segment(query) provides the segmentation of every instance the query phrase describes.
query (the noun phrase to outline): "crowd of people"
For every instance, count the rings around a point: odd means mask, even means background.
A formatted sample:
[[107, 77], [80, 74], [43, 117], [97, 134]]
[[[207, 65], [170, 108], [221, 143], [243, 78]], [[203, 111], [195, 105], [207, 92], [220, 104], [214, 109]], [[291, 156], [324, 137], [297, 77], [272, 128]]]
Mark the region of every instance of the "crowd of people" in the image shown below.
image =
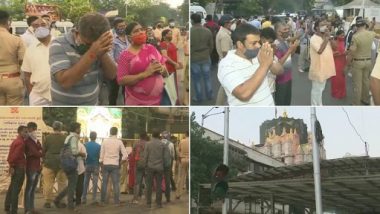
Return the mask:
[[[164, 22], [160, 21], [153, 26], [143, 26], [137, 22], [127, 23], [124, 19], [117, 17], [111, 21], [99, 13], [88, 13], [81, 17], [78, 23], [68, 32], [61, 34], [57, 29], [54, 21], [47, 15], [40, 17], [30, 15], [27, 19], [28, 29], [20, 37], [10, 33], [11, 25], [11, 18], [7, 11], [0, 11], [0, 74], [0, 105], [22, 105], [28, 103], [33, 106], [64, 105], [115, 105], [119, 104], [132, 105], [186, 105], [188, 97], [187, 76], [189, 50], [188, 45], [188, 34], [186, 28], [179, 28], [174, 19], [168, 20], [168, 26], [164, 26]], [[122, 98], [118, 99], [120, 86], [122, 90]], [[179, 82], [183, 84], [180, 91]], [[176, 74], [183, 71], [182, 75]]]
[[[91, 203], [102, 207], [109, 203], [109, 198], [113, 197], [114, 204], [121, 206], [126, 202], [120, 201], [120, 193], [133, 193], [133, 200], [129, 201], [130, 204], [140, 204], [144, 195], [147, 207], [152, 208], [152, 191], [156, 192], [155, 202], [158, 208], [162, 208], [162, 192], [165, 192], [166, 203], [170, 203], [172, 199], [171, 192], [175, 190], [175, 198], [179, 200], [188, 189], [187, 185], [189, 166], [189, 140], [187, 132], [184, 138], [177, 142], [177, 138], [166, 131], [161, 132], [153, 128], [151, 138], [145, 133], [141, 133], [139, 141], [135, 143], [129, 153], [122, 140], [117, 138], [118, 130], [115, 126], [110, 129], [110, 137], [102, 140], [101, 145], [97, 141], [97, 132], [90, 132], [89, 141], [85, 142], [80, 136], [81, 130], [81, 125], [75, 122], [70, 125], [68, 134], [63, 131], [63, 122], [55, 121], [52, 125], [54, 132], [46, 135], [41, 143], [36, 134], [37, 124], [33, 122], [18, 127], [18, 136], [11, 144], [7, 160], [9, 164], [9, 172], [11, 180], [5, 199], [5, 212], [9, 214], [16, 214], [18, 209], [18, 200], [24, 181], [26, 182], [24, 194], [24, 210], [26, 214], [33, 214], [40, 213], [35, 207], [35, 194], [40, 178], [42, 186], [46, 209], [52, 208], [52, 204], [59, 209], [66, 208], [80, 214], [80, 205], [86, 204], [91, 180]], [[99, 176], [101, 172], [100, 201], [97, 197]], [[52, 193], [56, 181], [58, 185], [57, 194]], [[67, 203], [62, 201], [67, 196]], [[129, 185], [125, 185], [127, 179]]]
[[[286, 17], [274, 16], [261, 17], [253, 16], [247, 19], [226, 14], [220, 17], [219, 21], [214, 21], [212, 15], [207, 15], [206, 23], [202, 25], [201, 15], [193, 13], [191, 17], [192, 24], [191, 33], [191, 74], [193, 91], [191, 103], [200, 104], [206, 100], [216, 100], [216, 105], [258, 105], [262, 106], [275, 105], [292, 105], [292, 77], [295, 72], [307, 72], [311, 84], [310, 105], [323, 105], [322, 94], [326, 86], [327, 81], [331, 79], [331, 97], [338, 99], [347, 98], [346, 81], [352, 81], [352, 97], [348, 98], [352, 105], [370, 105], [372, 97], [375, 104], [380, 106], [380, 68], [380, 61], [377, 57], [380, 35], [374, 32], [376, 21], [374, 17], [370, 22], [360, 16], [351, 21], [347, 18], [341, 19], [337, 15], [328, 17], [325, 13], [319, 16], [305, 16], [291, 17], [288, 13]], [[221, 85], [218, 91], [213, 90], [212, 75], [213, 66], [217, 66], [217, 76]], [[204, 83], [205, 98], [202, 91], [202, 78]], [[352, 79], [346, 78], [347, 73]], [[295, 55], [297, 60], [291, 60]]]

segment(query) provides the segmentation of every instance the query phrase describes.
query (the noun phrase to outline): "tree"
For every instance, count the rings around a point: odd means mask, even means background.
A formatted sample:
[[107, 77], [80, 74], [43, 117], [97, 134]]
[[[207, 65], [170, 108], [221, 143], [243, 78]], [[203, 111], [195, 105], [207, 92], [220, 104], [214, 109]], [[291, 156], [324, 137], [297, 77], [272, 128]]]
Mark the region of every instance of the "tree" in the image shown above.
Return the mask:
[[259, 0], [245, 0], [237, 6], [235, 15], [243, 16], [244, 17], [248, 17], [256, 15], [263, 14], [262, 8], [260, 3]]
[[67, 107], [63, 108], [55, 107], [44, 107], [42, 113], [43, 111], [43, 120], [47, 126], [52, 126], [53, 122], [55, 121], [59, 121], [63, 123], [64, 127], [68, 127], [71, 123], [76, 121], [77, 119], [77, 107]]
[[186, 24], [189, 20], [189, 2], [186, 0], [184, 0], [184, 3], [180, 6], [181, 16], [182, 14], [183, 23]]
[[[198, 194], [199, 184], [211, 183], [212, 175], [217, 166], [223, 162], [223, 145], [215, 141], [210, 139], [203, 136], [204, 132], [202, 128], [195, 120], [195, 114], [192, 112], [191, 119], [191, 180], [191, 197], [197, 204], [198, 198]], [[230, 168], [229, 177], [233, 177], [237, 175], [238, 171], [244, 171], [244, 169], [247, 169], [248, 163], [246, 159], [241, 157], [236, 157], [230, 153], [229, 158], [229, 166]]]
[[25, 5], [25, 1], [23, 0], [2, 0], [0, 4], [0, 9], [3, 10], [7, 11], [10, 15], [12, 19], [21, 20], [24, 18], [26, 17], [24, 17], [25, 11], [24, 13]]

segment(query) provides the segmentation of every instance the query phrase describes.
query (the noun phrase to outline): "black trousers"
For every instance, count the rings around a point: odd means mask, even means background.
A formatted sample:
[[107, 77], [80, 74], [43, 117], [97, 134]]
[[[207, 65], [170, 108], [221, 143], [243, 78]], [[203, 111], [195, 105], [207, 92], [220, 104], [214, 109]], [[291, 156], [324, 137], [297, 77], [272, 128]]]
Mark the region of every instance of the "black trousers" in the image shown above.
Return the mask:
[[109, 105], [111, 105], [115, 106], [117, 104], [117, 100], [119, 92], [119, 87], [123, 87], [122, 88], [123, 105], [125, 102], [125, 98], [124, 100], [125, 92], [125, 87], [123, 86], [119, 86], [117, 82], [116, 77], [114, 80], [110, 80], [107, 85], [109, 94]]
[[169, 168], [164, 168], [164, 172], [165, 186], [166, 187], [165, 192], [165, 197], [167, 201], [170, 201], [171, 189], [171, 177], [172, 171], [170, 166], [170, 168], [168, 167]]
[[83, 173], [79, 175], [78, 176], [76, 188], [76, 200], [75, 198], [76, 205], [80, 205], [81, 203], [81, 199], [83, 191], [84, 179], [84, 174], [86, 173]]
[[11, 214], [15, 214], [17, 213], [18, 205], [18, 197], [22, 187], [24, 181], [25, 175], [25, 169], [16, 167], [14, 169], [14, 173], [11, 177], [11, 182], [8, 189], [6, 196], [5, 202], [5, 206], [4, 206], [6, 211], [10, 211]]
[[292, 80], [289, 81], [283, 84], [280, 84], [276, 83], [275, 100], [275, 104], [278, 105], [282, 106], [286, 106], [291, 104], [292, 90]]

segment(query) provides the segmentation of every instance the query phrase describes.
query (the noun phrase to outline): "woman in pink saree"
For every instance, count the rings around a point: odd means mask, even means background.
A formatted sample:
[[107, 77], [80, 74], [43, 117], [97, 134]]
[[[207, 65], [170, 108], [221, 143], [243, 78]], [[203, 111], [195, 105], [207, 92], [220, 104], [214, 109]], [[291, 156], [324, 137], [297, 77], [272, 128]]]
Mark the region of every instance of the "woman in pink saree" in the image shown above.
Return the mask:
[[163, 77], [168, 75], [165, 66], [166, 60], [153, 45], [146, 44], [147, 39], [146, 32], [138, 22], [131, 22], [126, 29], [126, 33], [131, 44], [128, 49], [121, 53], [118, 64], [117, 80], [120, 86], [125, 86], [125, 105], [160, 105], [161, 100], [164, 88], [164, 82]]

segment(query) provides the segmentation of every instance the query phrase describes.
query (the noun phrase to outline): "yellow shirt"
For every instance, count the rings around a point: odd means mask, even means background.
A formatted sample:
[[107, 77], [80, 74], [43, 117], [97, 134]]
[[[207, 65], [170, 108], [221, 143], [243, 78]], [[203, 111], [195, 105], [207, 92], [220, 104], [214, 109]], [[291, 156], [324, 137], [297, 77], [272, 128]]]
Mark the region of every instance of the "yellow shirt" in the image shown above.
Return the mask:
[[272, 23], [271, 25], [271, 21], [265, 21], [262, 25], [262, 29], [269, 27], [271, 27]]
[[51, 94], [50, 92], [51, 84], [50, 68], [49, 61], [49, 49], [50, 45], [46, 46], [39, 41], [31, 45], [26, 50], [23, 63], [20, 69], [25, 72], [31, 73], [30, 81], [33, 86], [32, 91], [37, 94], [51, 101]]
[[323, 42], [323, 38], [317, 35], [313, 35], [310, 40], [310, 57], [311, 61], [309, 73], [309, 78], [310, 80], [322, 82], [326, 80], [332, 76], [335, 76], [336, 74], [332, 48], [330, 42], [327, 45], [324, 51], [320, 54], [318, 54], [318, 50], [319, 50]]
[[154, 36], [158, 41], [161, 41], [162, 36], [161, 32], [162, 34], [162, 29], [156, 28], [157, 29], [153, 30]]
[[20, 37], [18, 37], [9, 33], [10, 32], [5, 29], [6, 28], [0, 27], [0, 73], [10, 73], [19, 72], [19, 62], [23, 59], [25, 51], [25, 47]]

